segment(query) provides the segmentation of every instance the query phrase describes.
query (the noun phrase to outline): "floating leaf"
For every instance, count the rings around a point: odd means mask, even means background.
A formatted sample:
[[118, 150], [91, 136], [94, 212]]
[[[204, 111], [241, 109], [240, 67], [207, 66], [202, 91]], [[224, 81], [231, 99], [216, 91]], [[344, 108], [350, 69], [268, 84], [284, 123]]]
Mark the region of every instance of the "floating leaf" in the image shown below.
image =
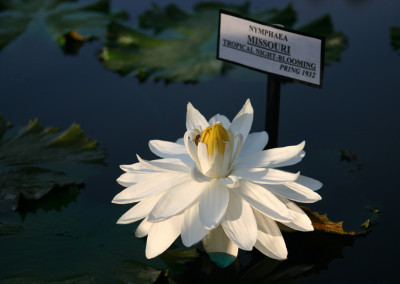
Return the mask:
[[53, 127], [44, 128], [39, 124], [37, 119], [29, 122], [27, 126], [20, 129], [13, 129], [0, 114], [0, 211], [15, 210], [18, 206], [20, 197], [37, 200], [41, 198], [54, 188], [68, 187], [82, 184], [82, 179], [89, 174], [95, 164], [103, 164], [106, 156], [104, 150], [98, 148], [97, 142], [84, 136], [82, 131], [78, 124], [74, 123], [66, 130], [62, 132], [58, 129]]
[[322, 215], [317, 212], [313, 212], [308, 208], [304, 206], [301, 206], [301, 207], [311, 220], [314, 228], [316, 230], [324, 232], [329, 233], [344, 235], [352, 235], [354, 236], [358, 234], [353, 231], [349, 232], [345, 232], [343, 229], [343, 221], [337, 222], [333, 222], [327, 217], [327, 213]]
[[69, 54], [76, 55], [85, 42], [89, 42], [96, 39], [98, 37], [92, 36], [86, 38], [80, 34], [75, 30], [71, 30], [58, 38], [57, 41], [62, 48], [63, 48], [65, 54]]
[[400, 27], [391, 27], [390, 30], [391, 45], [394, 47], [395, 51], [397, 51], [400, 55]]
[[25, 0], [21, 1], [13, 0], [7, 0], [0, 3], [0, 50], [19, 36], [24, 33], [31, 21], [40, 19], [44, 22], [56, 41], [63, 49], [68, 54], [76, 54], [80, 46], [76, 41], [72, 44], [70, 41], [77, 38], [72, 35], [79, 33], [84, 40], [78, 42], [82, 43], [91, 40], [104, 34], [105, 28], [111, 20], [126, 20], [128, 16], [124, 13], [111, 13], [109, 0], [100, 0], [88, 4], [84, 2], [82, 4], [77, 0]]
[[[232, 5], [216, 2], [203, 2], [195, 5], [191, 14], [172, 4], [161, 9], [157, 4], [139, 16], [139, 29], [135, 29], [116, 23], [109, 24], [105, 45], [100, 57], [104, 66], [123, 75], [132, 75], [136, 77], [142, 82], [150, 78], [156, 81], [162, 80], [167, 83], [172, 82], [180, 82], [191, 83], [226, 72], [234, 66], [216, 59], [216, 53], [219, 9], [223, 9], [271, 24], [278, 23], [292, 29], [296, 21], [296, 13], [291, 4], [280, 10], [276, 9], [255, 12], [251, 11], [249, 3], [241, 5]], [[345, 38], [343, 34], [334, 31], [329, 16], [325, 16], [301, 28], [314, 34], [327, 37], [326, 61], [338, 60], [344, 47]]]

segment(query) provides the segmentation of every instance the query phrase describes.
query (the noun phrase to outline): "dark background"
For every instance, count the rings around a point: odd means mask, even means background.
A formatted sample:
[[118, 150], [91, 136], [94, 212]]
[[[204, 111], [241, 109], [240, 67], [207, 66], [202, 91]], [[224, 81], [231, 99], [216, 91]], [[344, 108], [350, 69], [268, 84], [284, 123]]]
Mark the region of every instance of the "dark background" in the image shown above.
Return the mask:
[[[30, 25], [26, 32], [0, 51], [0, 113], [15, 125], [25, 125], [30, 119], [37, 118], [44, 127], [52, 125], [65, 129], [73, 122], [79, 123], [87, 136], [97, 140], [108, 153], [107, 164], [101, 171], [85, 180], [85, 186], [77, 200], [61, 210], [28, 214], [22, 223], [19, 213], [0, 214], [1, 220], [24, 224], [28, 233], [0, 238], [0, 278], [30, 276], [48, 280], [87, 273], [105, 281], [115, 281], [109, 269], [127, 259], [159, 268], [166, 267], [160, 259], [146, 260], [144, 256], [144, 242], [132, 236], [137, 224], [126, 226], [115, 225], [115, 221], [130, 207], [111, 204], [111, 199], [123, 188], [114, 181], [122, 172], [118, 165], [136, 163], [136, 152], [145, 158], [154, 158], [146, 145], [150, 139], [174, 140], [183, 136], [185, 129], [186, 104], [188, 100], [208, 118], [217, 113], [221, 113], [232, 119], [247, 99], [251, 99], [255, 113], [252, 131], [262, 131], [265, 126], [266, 92], [267, 75], [239, 67], [230, 73], [193, 84], [174, 83], [167, 85], [150, 81], [143, 83], [129, 76], [123, 77], [102, 67], [98, 55], [103, 43], [102, 39], [85, 44], [76, 56], [68, 56], [56, 45], [39, 20]], [[322, 181], [324, 185], [319, 192], [323, 199], [310, 207], [314, 210], [328, 215], [334, 221], [343, 220], [345, 229], [356, 230], [370, 215], [367, 207], [377, 208], [381, 212], [372, 232], [343, 249], [343, 258], [336, 258], [318, 275], [301, 283], [351, 283], [387, 283], [397, 276], [399, 250], [398, 245], [399, 225], [398, 201], [400, 196], [398, 177], [400, 155], [399, 114], [399, 73], [400, 54], [390, 45], [390, 27], [399, 25], [400, 2], [395, 0], [337, 0], [306, 0], [293, 2], [299, 25], [326, 14], [331, 16], [335, 29], [344, 33], [348, 40], [348, 46], [341, 55], [341, 60], [325, 67], [324, 86], [320, 89], [297, 83], [282, 84], [280, 116], [279, 146], [294, 145], [306, 139], [306, 158], [295, 168], [305, 175]], [[126, 10], [130, 16], [130, 23], [138, 22], [136, 17], [151, 7], [150, 1], [112, 1], [112, 10]], [[285, 7], [289, 1], [251, 1], [252, 10]], [[351, 162], [341, 161], [340, 149], [349, 149], [359, 157], [361, 169]], [[172, 2], [188, 12], [197, 1], [154, 1], [162, 7]], [[79, 243], [68, 237], [47, 234], [49, 230], [79, 234]], [[227, 3], [244, 3], [236, 0]]]

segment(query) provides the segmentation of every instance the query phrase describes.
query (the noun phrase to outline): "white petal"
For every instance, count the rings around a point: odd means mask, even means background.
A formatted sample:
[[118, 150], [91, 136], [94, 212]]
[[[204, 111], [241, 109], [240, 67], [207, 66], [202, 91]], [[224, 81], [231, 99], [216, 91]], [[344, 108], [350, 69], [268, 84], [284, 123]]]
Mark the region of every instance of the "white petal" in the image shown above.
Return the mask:
[[236, 163], [236, 165], [240, 165], [240, 167], [272, 167], [276, 165], [274, 164], [279, 164], [289, 160], [299, 155], [305, 145], [305, 141], [295, 146], [291, 146], [276, 148], [254, 153], [241, 158]]
[[297, 184], [301, 185], [310, 189], [314, 191], [316, 191], [320, 189], [323, 185], [322, 183], [314, 179], [304, 176], [300, 175], [298, 179], [296, 181]]
[[130, 173], [141, 173], [139, 174], [146, 173], [153, 173], [158, 171], [151, 170], [147, 168], [138, 162], [139, 163], [136, 163], [128, 165], [120, 165], [120, 168], [124, 171]]
[[257, 242], [255, 243], [255, 247], [261, 252], [265, 255], [272, 258], [282, 260], [287, 258], [287, 249], [283, 238], [278, 226], [276, 222], [266, 216], [255, 210], [254, 209], [254, 213], [257, 223], [259, 229]]
[[231, 149], [231, 143], [227, 143], [225, 147], [224, 154], [222, 160], [223, 160], [221, 168], [221, 172], [223, 176], [227, 176], [225, 175], [228, 174], [228, 173], [230, 169], [231, 163], [231, 151], [234, 149]]
[[182, 161], [184, 164], [189, 166], [193, 164], [193, 160], [192, 159], [188, 153], [185, 146], [183, 145], [171, 142], [159, 140], [151, 140], [149, 143], [149, 147], [152, 152], [158, 156], [164, 158], [176, 158]]
[[218, 179], [218, 183], [229, 188], [234, 188], [239, 186], [240, 185], [240, 181], [238, 177], [231, 175], [226, 178]]
[[223, 228], [228, 237], [240, 248], [244, 250], [252, 250], [253, 247], [257, 239], [257, 224], [251, 206], [246, 202], [240, 198], [234, 193], [230, 193], [229, 204], [222, 225]]
[[191, 103], [188, 103], [187, 107], [186, 126], [187, 130], [193, 130], [200, 127], [203, 131], [206, 127], [210, 126], [209, 125], [207, 121], [204, 117], [198, 110], [193, 107]]
[[183, 138], [180, 138], [176, 140], [175, 143], [182, 145], [184, 145], [184, 141]]
[[209, 171], [211, 166], [209, 162], [208, 152], [207, 147], [205, 143], [199, 142], [198, 145], [198, 151], [197, 153], [201, 169], [202, 173], [205, 173]]
[[199, 213], [199, 203], [195, 203], [194, 205], [185, 211], [184, 216], [184, 220], [183, 220], [181, 236], [183, 244], [188, 247], [192, 246], [192, 245], [197, 243], [203, 239], [209, 230], [204, 227], [200, 220]]
[[186, 174], [176, 173], [160, 173], [158, 174], [153, 174], [154, 179], [150, 179], [144, 182], [138, 183], [127, 188], [115, 196], [112, 202], [119, 204], [124, 204], [136, 202], [153, 195], [161, 193], [182, 183], [191, 179], [190, 175]]
[[219, 225], [226, 211], [228, 205], [229, 199], [229, 193], [227, 188], [214, 181], [215, 182], [208, 183], [208, 187], [203, 193], [200, 199], [199, 209], [200, 215], [200, 219], [204, 226], [209, 229], [213, 229]]
[[179, 213], [185, 209], [191, 206], [196, 199], [202, 194], [204, 190], [208, 188], [208, 183], [199, 183], [193, 179], [176, 186], [164, 195], [158, 202], [154, 208], [151, 212], [148, 219], [151, 222], [155, 222], [169, 218]]
[[161, 222], [153, 223], [148, 234], [146, 246], [146, 256], [148, 259], [153, 258], [164, 252], [176, 239], [180, 235], [183, 218], [182, 214], [173, 217], [167, 220]]
[[315, 192], [307, 187], [297, 182], [297, 179], [295, 182], [291, 182], [283, 184], [266, 184], [262, 186], [274, 194], [284, 197], [288, 198], [288, 199], [304, 203], [312, 203], [318, 201], [322, 199], [320, 195]]
[[151, 226], [154, 224], [147, 221], [147, 218], [145, 218], [140, 224], [137, 228], [135, 234], [136, 237], [140, 238], [148, 235], [148, 231], [149, 233]]
[[209, 182], [213, 180], [213, 178], [206, 176], [199, 171], [195, 166], [191, 171], [191, 175], [192, 179], [198, 182]]
[[232, 175], [257, 183], [264, 184], [280, 184], [295, 181], [299, 177], [300, 173], [291, 173], [279, 170], [268, 168], [267, 169], [261, 168], [240, 168], [233, 170]]
[[189, 131], [187, 131], [184, 136], [184, 140], [183, 141], [186, 149], [192, 159], [197, 165], [200, 169], [200, 164], [197, 153], [196, 152], [193, 145], [192, 141], [190, 141], [191, 132]]
[[178, 155], [187, 155], [187, 153], [186, 149], [183, 144], [178, 144], [173, 142], [158, 140], [152, 140], [150, 141], [149, 142], [149, 147], [152, 152], [157, 155], [163, 158], [173, 158]]
[[232, 122], [230, 128], [229, 128], [235, 135], [239, 133], [243, 135], [243, 141], [245, 141], [247, 137], [251, 127], [253, 120], [253, 109], [252, 107], [249, 99], [247, 99], [246, 103], [235, 117]]
[[223, 115], [218, 114], [214, 116], [209, 120], [209, 124], [212, 125], [213, 125], [218, 122], [222, 123], [222, 124], [225, 129], [229, 129], [231, 123], [227, 117]]
[[236, 143], [234, 151], [232, 151], [231, 166], [230, 168], [232, 169], [238, 156], [241, 151], [244, 139], [242, 134], [239, 134], [235, 135], [235, 141], [238, 143]]
[[[139, 162], [129, 165], [121, 165], [120, 168], [126, 172], [131, 173], [138, 173], [142, 174], [158, 172], [163, 171], [167, 171], [166, 167], [168, 167], [168, 163], [169, 164], [173, 163], [180, 166], [188, 167], [186, 163], [185, 163], [180, 159], [173, 158], [170, 158], [166, 159], [158, 159], [150, 161], [151, 165], [147, 164], [150, 162], [144, 163], [145, 164]], [[149, 167], [153, 168], [151, 169], [147, 168]]]
[[253, 207], [267, 215], [271, 218], [275, 220], [282, 221], [292, 221], [292, 218], [286, 206], [276, 197], [271, 193], [262, 187], [258, 185], [245, 180], [242, 180], [238, 188], [233, 188], [232, 190], [241, 197], [245, 200]]
[[121, 216], [117, 222], [119, 224], [128, 224], [134, 222], [135, 222], [148, 216], [151, 211], [157, 203], [162, 195], [163, 194], [159, 194], [159, 195], [152, 196], [141, 201], [130, 209], [125, 214]]
[[207, 235], [203, 238], [202, 242], [205, 249], [207, 253], [211, 253], [218, 252], [226, 253], [236, 257], [238, 252], [238, 248], [227, 236], [221, 226], [220, 226], [215, 229], [210, 231], [209, 231]]
[[293, 165], [299, 163], [305, 156], [305, 151], [301, 151], [298, 155], [293, 158], [283, 162], [275, 164], [274, 165], [273, 167], [277, 168], [278, 167], [284, 167]]
[[[216, 151], [213, 156], [213, 157], [209, 159], [209, 163], [210, 167], [208, 171], [204, 172], [205, 175], [213, 177], [219, 177], [226, 176], [228, 173], [228, 167], [225, 167], [224, 169], [224, 156], [222, 155], [217, 151]], [[224, 149], [226, 150], [229, 146], [228, 146]], [[224, 171], [225, 169], [225, 173]]]
[[147, 168], [152, 170], [159, 171], [181, 172], [185, 172], [188, 173], [190, 172], [190, 168], [182, 162], [182, 160], [174, 158], [171, 158], [159, 160], [148, 161], [141, 159], [139, 155], [137, 155], [137, 157], [140, 163]]
[[245, 141], [243, 146], [239, 155], [239, 158], [257, 152], [263, 151], [268, 142], [268, 134], [264, 131], [260, 132], [250, 133]]
[[294, 203], [282, 197], [277, 197], [284, 203], [285, 203], [289, 210], [289, 211], [293, 218], [293, 222], [281, 222], [285, 225], [293, 229], [300, 231], [311, 231], [315, 230], [310, 219], [305, 212]]
[[[142, 182], [148, 180], [152, 178], [152, 174], [150, 173], [136, 173], [129, 172], [122, 174], [117, 180], [118, 183], [123, 186], [128, 187], [135, 184], [139, 182]], [[152, 172], [155, 173], [157, 172]]]

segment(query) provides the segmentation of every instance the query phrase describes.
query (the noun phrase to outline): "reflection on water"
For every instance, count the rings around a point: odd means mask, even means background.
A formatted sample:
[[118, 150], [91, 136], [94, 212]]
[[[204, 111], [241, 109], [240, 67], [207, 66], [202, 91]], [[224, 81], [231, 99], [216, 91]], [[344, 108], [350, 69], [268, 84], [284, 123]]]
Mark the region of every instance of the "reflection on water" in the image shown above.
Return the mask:
[[[288, 28], [293, 28], [297, 20], [296, 12], [291, 4], [280, 10], [275, 9], [252, 11], [248, 2], [242, 5], [227, 4], [215, 2], [203, 2], [193, 6], [193, 13], [188, 13], [173, 4], [168, 5], [164, 9], [156, 5], [151, 9], [139, 15], [139, 26], [141, 30], [131, 28], [114, 22], [109, 25], [105, 45], [100, 56], [105, 67], [123, 75], [133, 75], [143, 82], [152, 77], [156, 81], [162, 80], [166, 82], [196, 82], [202, 79], [225, 73], [234, 66], [216, 59], [216, 46], [218, 26], [219, 9], [223, 9], [271, 24], [279, 23]], [[346, 38], [342, 33], [334, 31], [330, 16], [326, 15], [303, 26], [297, 28], [297, 30], [312, 34], [326, 37], [325, 63], [340, 60], [340, 55], [346, 45]], [[151, 35], [145, 34], [143, 30], [151, 31]]]
[[22, 220], [26, 220], [26, 215], [30, 213], [35, 214], [39, 210], [46, 212], [53, 210], [61, 212], [63, 208], [67, 208], [69, 204], [73, 202], [77, 202], [77, 199], [83, 188], [83, 184], [79, 186], [72, 185], [60, 187], [58, 186], [54, 186], [51, 191], [39, 199], [37, 200], [27, 199], [23, 196], [20, 197], [19, 204], [18, 212], [20, 215]]
[[359, 158], [357, 154], [353, 152], [349, 149], [343, 150], [345, 149], [340, 149], [340, 160], [343, 161], [347, 162], [351, 164], [352, 164], [352, 169], [351, 167], [350, 171], [353, 172], [361, 170], [362, 166], [362, 165]]
[[312, 232], [304, 233], [294, 232], [292, 233], [284, 233], [285, 241], [289, 251], [288, 260], [282, 261], [267, 258], [259, 252], [255, 250], [250, 252], [241, 251], [236, 261], [232, 265], [225, 269], [220, 268], [210, 260], [205, 252], [200, 252], [200, 255], [195, 259], [186, 263], [187, 270], [184, 273], [160, 278], [168, 278], [172, 279], [178, 283], [269, 283], [295, 283], [301, 280], [308, 279], [317, 276], [321, 270], [326, 269], [331, 261], [338, 258], [343, 258], [343, 249], [354, 244], [356, 237], [351, 235], [343, 236], [321, 232]]

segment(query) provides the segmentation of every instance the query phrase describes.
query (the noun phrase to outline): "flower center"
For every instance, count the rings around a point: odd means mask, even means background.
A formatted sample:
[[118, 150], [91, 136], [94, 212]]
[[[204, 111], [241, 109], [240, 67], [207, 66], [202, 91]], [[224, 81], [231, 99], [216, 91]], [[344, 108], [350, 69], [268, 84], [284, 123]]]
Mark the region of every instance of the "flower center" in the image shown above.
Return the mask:
[[217, 152], [221, 155], [224, 155], [226, 144], [230, 142], [229, 136], [227, 130], [219, 123], [217, 123], [212, 126], [208, 126], [203, 132], [200, 138], [200, 142], [206, 144], [208, 152], [209, 157], [214, 157], [214, 156]]

